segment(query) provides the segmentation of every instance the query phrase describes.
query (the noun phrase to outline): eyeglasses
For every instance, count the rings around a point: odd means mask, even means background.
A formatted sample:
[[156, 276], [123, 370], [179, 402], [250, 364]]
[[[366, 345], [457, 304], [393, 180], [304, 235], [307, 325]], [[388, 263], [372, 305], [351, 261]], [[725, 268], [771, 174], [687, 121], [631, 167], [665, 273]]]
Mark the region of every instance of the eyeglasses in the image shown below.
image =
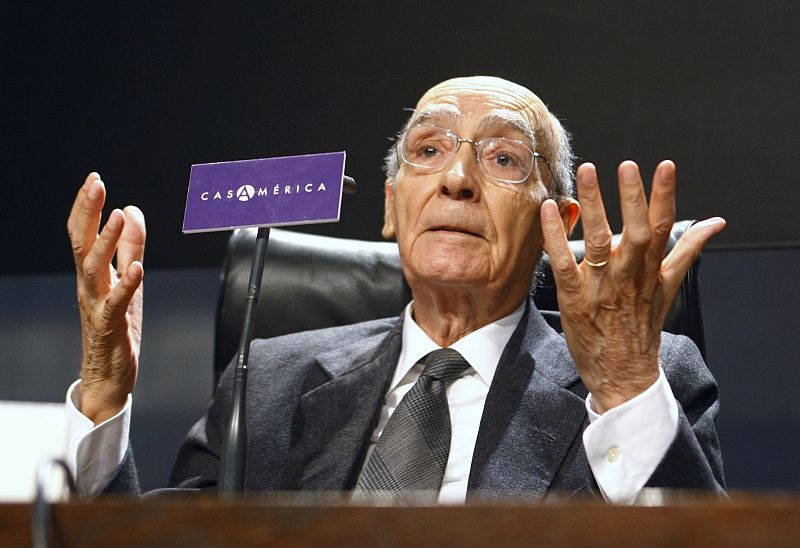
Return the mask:
[[533, 151], [524, 142], [505, 138], [489, 138], [478, 141], [460, 138], [450, 130], [430, 125], [420, 124], [408, 129], [401, 134], [397, 148], [400, 158], [421, 173], [435, 173], [446, 168], [460, 148], [461, 143], [469, 143], [476, 149], [476, 160], [482, 170], [488, 177], [497, 181], [518, 184], [527, 180], [537, 159], [543, 160], [555, 181], [549, 162], [545, 157]]

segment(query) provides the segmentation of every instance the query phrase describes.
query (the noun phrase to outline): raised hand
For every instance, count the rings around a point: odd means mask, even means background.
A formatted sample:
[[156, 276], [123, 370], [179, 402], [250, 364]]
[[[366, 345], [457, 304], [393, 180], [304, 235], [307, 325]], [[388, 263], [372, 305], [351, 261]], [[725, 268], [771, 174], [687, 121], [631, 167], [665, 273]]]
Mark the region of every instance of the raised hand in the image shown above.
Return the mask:
[[[128, 394], [133, 388], [136, 379], [141, 338], [143, 259], [146, 235], [144, 216], [138, 208], [129, 205], [123, 211], [116, 209], [112, 211], [102, 231], [98, 234], [105, 197], [105, 186], [97, 173], [90, 173], [76, 197], [67, 224], [77, 270], [77, 291], [82, 330], [81, 411], [97, 425], [116, 414], [124, 405]], [[116, 253], [116, 268], [111, 264]]]
[[664, 253], [675, 217], [675, 165], [670, 161], [661, 162], [654, 173], [649, 208], [637, 164], [626, 160], [618, 168], [620, 199], [624, 226], [620, 244], [612, 249], [610, 228], [606, 217], [595, 167], [584, 163], [577, 172], [578, 197], [581, 204], [586, 253], [585, 260], [578, 264], [568, 246], [565, 230], [554, 200], [544, 201], [541, 210], [542, 229], [556, 284], [562, 325], [569, 349], [582, 379], [592, 394], [597, 411], [601, 412], [625, 402], [647, 389], [658, 377], [658, 353], [661, 331], [672, 302], [684, 276], [709, 239], [724, 228], [726, 222], [717, 216], [693, 225], [680, 239], [665, 259]]

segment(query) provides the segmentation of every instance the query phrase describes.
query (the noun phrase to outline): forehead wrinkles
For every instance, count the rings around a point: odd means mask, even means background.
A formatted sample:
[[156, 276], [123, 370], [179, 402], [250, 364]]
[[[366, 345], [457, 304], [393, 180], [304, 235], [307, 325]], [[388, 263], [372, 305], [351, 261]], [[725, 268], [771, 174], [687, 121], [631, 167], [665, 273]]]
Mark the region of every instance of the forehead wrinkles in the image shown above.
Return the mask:
[[495, 124], [508, 124], [528, 138], [532, 144], [548, 143], [549, 114], [546, 107], [537, 96], [525, 88], [501, 79], [484, 77], [449, 80], [430, 89], [420, 100], [409, 124], [423, 123], [431, 118], [448, 122], [458, 123], [462, 116], [476, 113], [481, 122], [481, 130]]
[[491, 111], [481, 120], [480, 125], [481, 129], [487, 128], [493, 125], [508, 125], [527, 137], [530, 142], [535, 146], [536, 141], [533, 129], [528, 118], [517, 111], [512, 111], [500, 109], [496, 109]]
[[461, 111], [455, 104], [430, 104], [420, 107], [418, 106], [409, 122], [409, 126], [415, 124], [428, 122], [434, 119], [457, 124], [461, 118]]

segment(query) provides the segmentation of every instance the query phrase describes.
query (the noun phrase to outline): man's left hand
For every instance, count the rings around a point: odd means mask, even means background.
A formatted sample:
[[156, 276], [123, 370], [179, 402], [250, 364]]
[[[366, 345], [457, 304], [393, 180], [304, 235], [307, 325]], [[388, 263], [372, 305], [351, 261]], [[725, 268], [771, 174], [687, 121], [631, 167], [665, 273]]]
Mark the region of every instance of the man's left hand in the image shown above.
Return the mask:
[[718, 217], [707, 219], [694, 225], [680, 238], [665, 259], [664, 254], [675, 218], [675, 164], [669, 160], [661, 162], [654, 173], [649, 208], [637, 164], [626, 160], [618, 168], [621, 209], [624, 226], [619, 245], [612, 248], [611, 233], [603, 205], [596, 170], [592, 164], [582, 164], [577, 173], [578, 198], [581, 203], [585, 244], [585, 258], [579, 265], [567, 243], [567, 236], [556, 203], [546, 199], [541, 208], [541, 219], [545, 242], [556, 284], [562, 325], [569, 349], [582, 379], [592, 395], [596, 411], [601, 413], [638, 395], [654, 383], [659, 375], [658, 354], [661, 330], [675, 295], [685, 275], [709, 239], [724, 228], [726, 222]]

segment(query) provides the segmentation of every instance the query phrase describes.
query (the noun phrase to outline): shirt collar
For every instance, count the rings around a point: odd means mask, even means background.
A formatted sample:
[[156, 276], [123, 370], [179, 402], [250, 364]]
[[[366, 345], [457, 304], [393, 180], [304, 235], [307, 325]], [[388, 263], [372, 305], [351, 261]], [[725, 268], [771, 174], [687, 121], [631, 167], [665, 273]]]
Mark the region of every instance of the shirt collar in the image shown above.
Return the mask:
[[[490, 386], [502, 353], [525, 311], [526, 301], [523, 301], [517, 309], [510, 314], [486, 325], [458, 340], [451, 347], [459, 352], [465, 358], [487, 386]], [[412, 317], [413, 300], [405, 308], [403, 325], [401, 354], [389, 390], [394, 389], [406, 375], [413, 366], [429, 353], [440, 348], [418, 325]]]

